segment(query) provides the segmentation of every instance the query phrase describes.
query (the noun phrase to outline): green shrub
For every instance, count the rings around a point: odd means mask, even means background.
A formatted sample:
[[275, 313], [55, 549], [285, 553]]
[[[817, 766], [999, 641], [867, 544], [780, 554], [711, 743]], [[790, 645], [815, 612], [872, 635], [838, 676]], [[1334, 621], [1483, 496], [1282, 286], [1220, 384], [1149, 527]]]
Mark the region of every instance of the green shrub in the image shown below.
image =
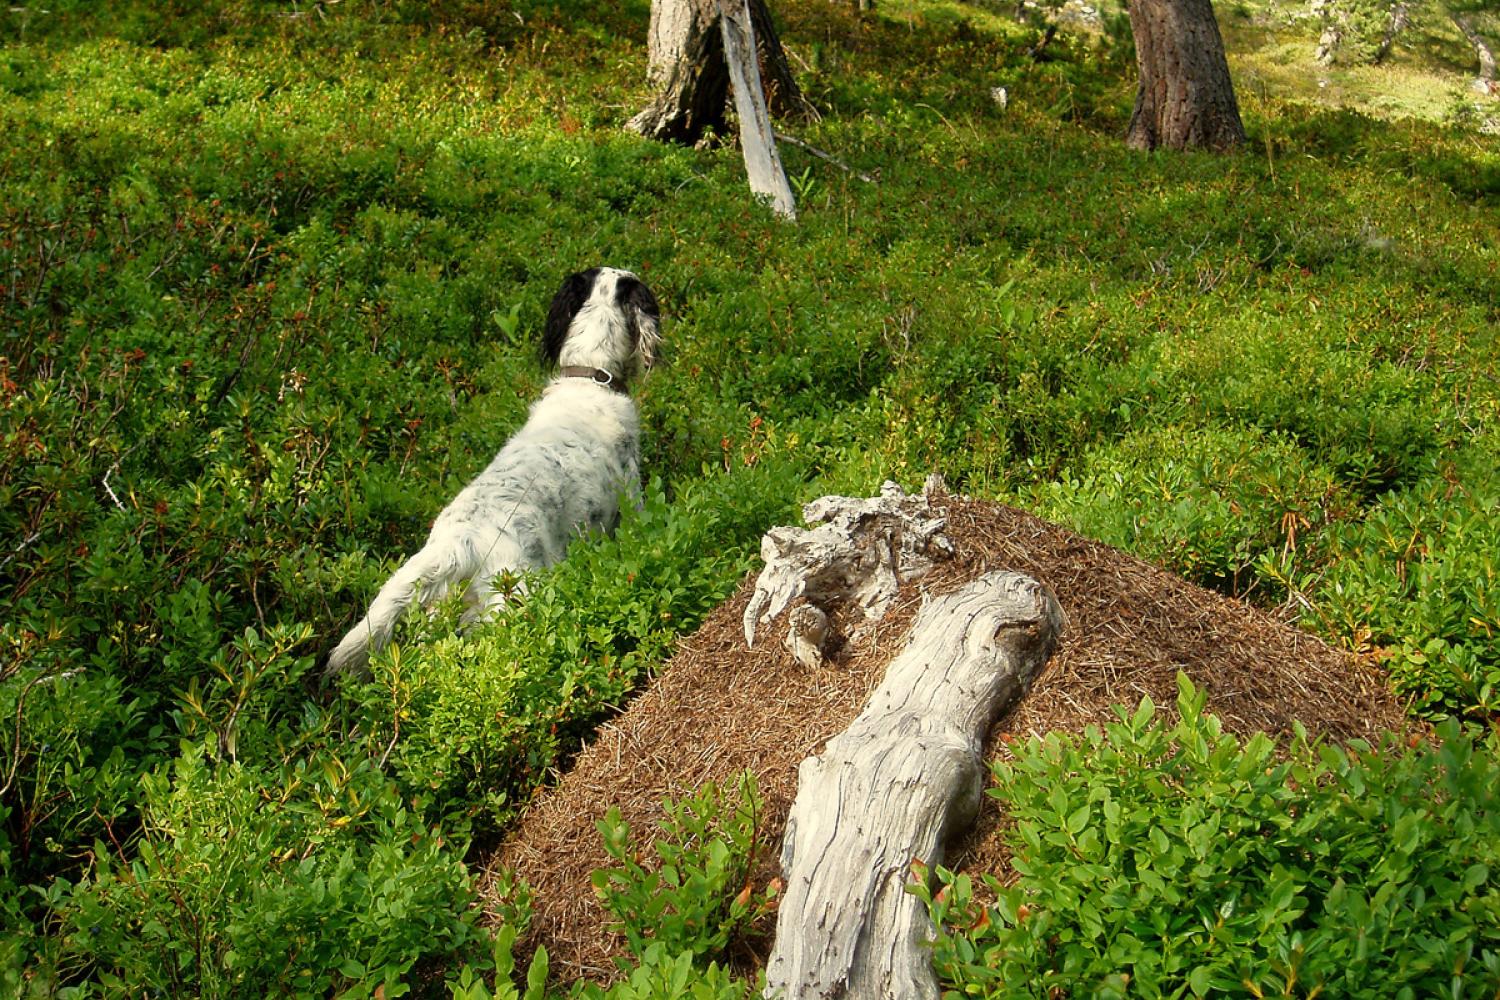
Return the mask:
[[658, 863], [649, 870], [642, 862], [643, 848], [632, 840], [630, 828], [613, 806], [598, 824], [606, 852], [619, 867], [594, 871], [592, 881], [596, 892], [615, 921], [614, 928], [624, 934], [632, 953], [643, 960], [651, 952], [699, 963], [720, 956], [733, 937], [770, 912], [770, 893], [753, 889], [751, 879], [762, 844], [759, 822], [762, 805], [753, 776], [748, 771], [741, 777], [733, 800], [710, 782], [687, 800], [664, 803], [665, 816], [654, 844]]
[[1500, 469], [1483, 446], [1462, 452], [1408, 489], [1383, 497], [1360, 521], [1342, 526], [1334, 533], [1331, 566], [1313, 591], [1317, 603], [1311, 618], [1333, 633], [1352, 637], [1355, 643], [1377, 647], [1398, 691], [1411, 697], [1417, 710], [1434, 715], [1460, 711], [1491, 718], [1500, 706], [1500, 559], [1500, 524], [1494, 513], [1500, 506]]
[[763, 994], [755, 984], [735, 978], [724, 967], [712, 962], [705, 967], [700, 967], [691, 951], [673, 955], [661, 944], [654, 943], [646, 947], [638, 964], [630, 969], [625, 979], [607, 988], [587, 983], [580, 984], [569, 995], [578, 1000], [750, 1000]]
[[937, 971], [956, 995], [1002, 997], [1066, 994], [1407, 997], [1494, 993], [1500, 982], [1500, 736], [1474, 741], [1452, 721], [1440, 727], [1437, 742], [1407, 749], [1393, 738], [1375, 749], [1357, 743], [1346, 750], [1297, 737], [1284, 751], [1262, 734], [1244, 741], [1225, 733], [1186, 678], [1179, 677], [1178, 722], [1158, 721], [1149, 700], [1101, 731], [1092, 728], [1081, 738], [1053, 734], [1019, 748], [1015, 763], [995, 765], [996, 795], [1016, 821], [1008, 839], [1019, 881], [1011, 887], [983, 877], [994, 904], [982, 904], [971, 878], [938, 871], [939, 891], [917, 886], [940, 930], [934, 952]]
[[218, 760], [201, 746], [184, 745], [172, 765], [143, 778], [142, 832], [128, 857], [119, 842], [95, 842], [90, 873], [73, 886], [57, 880], [46, 893], [62, 936], [61, 974], [68, 980], [91, 983], [108, 994], [324, 996], [365, 984], [399, 985], [419, 960], [466, 955], [480, 938], [470, 909], [468, 876], [454, 847], [402, 804], [393, 786], [366, 762], [349, 767], [331, 754], [305, 755], [275, 770]]
[[1279, 566], [1317, 564], [1328, 524], [1345, 516], [1352, 505], [1332, 474], [1308, 459], [1307, 454], [1285, 439], [1253, 430], [1190, 429], [1174, 427], [1141, 431], [1088, 451], [1062, 479], [1032, 488], [1028, 506], [1091, 537], [1147, 558], [1199, 583], [1243, 594], [1274, 583], [1255, 572], [1258, 562], [1270, 558]]
[[[0, 900], [0, 910], [22, 907], [22, 894], [4, 889], [36, 881], [71, 867], [76, 847], [103, 835], [111, 823], [130, 825], [128, 817], [138, 798], [137, 783], [143, 764], [162, 752], [166, 744], [161, 723], [145, 724], [141, 700], [129, 696], [117, 677], [81, 668], [70, 670], [24, 667], [0, 681], [0, 716], [9, 721], [5, 740], [0, 740]], [[15, 623], [0, 624], [0, 641], [15, 640], [22, 649], [32, 648]]]
[[[516, 964], [513, 953], [517, 932], [514, 926], [508, 923], [502, 925], [494, 935], [489, 969], [465, 963], [457, 973], [448, 975], [448, 986], [453, 1000], [544, 1000], [549, 965], [545, 948], [539, 947], [527, 965], [525, 991], [516, 987], [510, 979]], [[493, 988], [486, 980], [486, 972], [493, 977]]]

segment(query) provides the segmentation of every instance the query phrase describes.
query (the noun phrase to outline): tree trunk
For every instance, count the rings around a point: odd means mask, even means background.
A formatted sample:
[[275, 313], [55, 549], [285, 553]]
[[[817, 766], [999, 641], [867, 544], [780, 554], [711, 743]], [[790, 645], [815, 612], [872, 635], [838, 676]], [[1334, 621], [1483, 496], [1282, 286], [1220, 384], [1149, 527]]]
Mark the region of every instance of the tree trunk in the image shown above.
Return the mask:
[[1347, 13], [1337, 0], [1315, 0], [1311, 8], [1313, 13], [1320, 18], [1322, 29], [1315, 53], [1315, 61], [1321, 66], [1333, 66], [1339, 59], [1345, 34], [1348, 27]]
[[1209, 0], [1133, 0], [1128, 10], [1136, 47], [1140, 82], [1134, 110], [1126, 139], [1128, 145], [1141, 150], [1203, 148], [1223, 151], [1243, 143], [1245, 135], [1227, 65], [1223, 44]]
[[1472, 13], [1449, 10], [1449, 17], [1474, 49], [1480, 64], [1479, 79], [1488, 82], [1497, 80], [1497, 61], [1494, 52], [1474, 24]]
[[708, 129], [724, 132], [729, 83], [728, 69], [724, 59], [717, 0], [655, 0], [651, 6], [648, 51], [648, 84], [656, 95], [653, 103], [630, 120], [626, 127], [648, 138], [692, 144]]
[[[627, 128], [651, 139], [693, 144], [708, 130], [726, 132], [726, 113], [729, 90], [729, 70], [725, 63], [718, 0], [652, 0], [648, 48], [648, 83], [655, 95], [652, 103], [627, 122]], [[749, 0], [769, 107], [779, 115], [815, 114], [793, 79], [764, 0]]]
[[882, 682], [849, 729], [829, 741], [823, 753], [800, 764], [798, 792], [788, 818], [782, 854], [785, 891], [779, 906], [776, 939], [767, 967], [767, 996], [796, 1000], [937, 1000], [939, 992], [927, 946], [934, 932], [923, 904], [905, 890], [914, 859], [930, 866], [941, 862], [944, 843], [974, 821], [982, 799], [984, 742], [997, 717], [1024, 694], [1051, 653], [1062, 624], [1062, 612], [1051, 594], [1028, 577], [999, 570], [921, 608], [904, 651], [892, 661]]
[[1377, 65], [1383, 63], [1392, 49], [1397, 38], [1408, 26], [1410, 18], [1410, 0], [1397, 0], [1390, 12], [1385, 33], [1372, 58], [1372, 63]]

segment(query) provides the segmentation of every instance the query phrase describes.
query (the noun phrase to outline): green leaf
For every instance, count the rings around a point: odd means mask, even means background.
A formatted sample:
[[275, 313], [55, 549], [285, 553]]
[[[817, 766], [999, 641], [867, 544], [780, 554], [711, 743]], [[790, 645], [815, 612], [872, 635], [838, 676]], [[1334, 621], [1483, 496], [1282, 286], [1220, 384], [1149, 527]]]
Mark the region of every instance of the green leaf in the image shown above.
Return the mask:
[[1091, 815], [1091, 807], [1086, 804], [1074, 811], [1067, 817], [1066, 828], [1069, 833], [1075, 836], [1080, 833], [1088, 826]]
[[1131, 719], [1131, 728], [1135, 733], [1143, 732], [1154, 716], [1155, 712], [1155, 705], [1148, 695], [1143, 697], [1137, 709]]
[[527, 988], [523, 1000], [543, 1000], [549, 969], [549, 959], [545, 946], [538, 946], [529, 965], [527, 976]]

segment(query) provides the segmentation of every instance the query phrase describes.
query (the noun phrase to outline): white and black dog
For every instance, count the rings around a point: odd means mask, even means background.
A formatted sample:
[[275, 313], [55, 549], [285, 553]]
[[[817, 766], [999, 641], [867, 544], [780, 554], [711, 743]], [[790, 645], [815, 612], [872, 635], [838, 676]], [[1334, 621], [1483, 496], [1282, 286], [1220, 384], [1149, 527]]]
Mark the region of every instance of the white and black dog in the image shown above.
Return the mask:
[[621, 494], [639, 495], [639, 418], [627, 384], [653, 364], [659, 339], [659, 308], [654, 295], [634, 273], [614, 268], [595, 268], [568, 276], [549, 306], [541, 353], [561, 370], [530, 409], [529, 419], [488, 465], [436, 518], [425, 546], [402, 566], [380, 590], [367, 615], [351, 629], [329, 656], [328, 672], [363, 671], [371, 654], [388, 643], [398, 620], [413, 602], [435, 602], [456, 586], [466, 585], [464, 621], [481, 620], [505, 601], [496, 576], [548, 566], [561, 560], [570, 541], [583, 532], [612, 530], [618, 522]]

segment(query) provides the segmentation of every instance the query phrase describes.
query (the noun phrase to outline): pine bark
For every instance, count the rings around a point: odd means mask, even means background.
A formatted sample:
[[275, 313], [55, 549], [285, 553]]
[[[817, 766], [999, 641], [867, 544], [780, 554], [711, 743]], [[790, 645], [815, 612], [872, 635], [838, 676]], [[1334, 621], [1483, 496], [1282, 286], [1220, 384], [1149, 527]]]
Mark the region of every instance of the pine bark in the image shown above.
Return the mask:
[[697, 141], [706, 130], [725, 131], [729, 78], [718, 21], [720, 17], [717, 0], [654, 0], [651, 7], [648, 49], [648, 83], [655, 96], [652, 103], [629, 121], [626, 128], [652, 139], [690, 144]]
[[[655, 140], [694, 144], [708, 131], [726, 132], [730, 76], [724, 53], [718, 0], [652, 0], [648, 46], [648, 84], [654, 95], [651, 104], [628, 121], [626, 128]], [[785, 116], [816, 116], [794, 79], [764, 0], [750, 0], [749, 4], [768, 106], [774, 114]]]
[[1225, 151], [1244, 142], [1245, 134], [1228, 69], [1223, 42], [1209, 0], [1133, 0], [1128, 10], [1137, 52], [1139, 89], [1126, 140], [1130, 147], [1144, 150], [1202, 148]]

